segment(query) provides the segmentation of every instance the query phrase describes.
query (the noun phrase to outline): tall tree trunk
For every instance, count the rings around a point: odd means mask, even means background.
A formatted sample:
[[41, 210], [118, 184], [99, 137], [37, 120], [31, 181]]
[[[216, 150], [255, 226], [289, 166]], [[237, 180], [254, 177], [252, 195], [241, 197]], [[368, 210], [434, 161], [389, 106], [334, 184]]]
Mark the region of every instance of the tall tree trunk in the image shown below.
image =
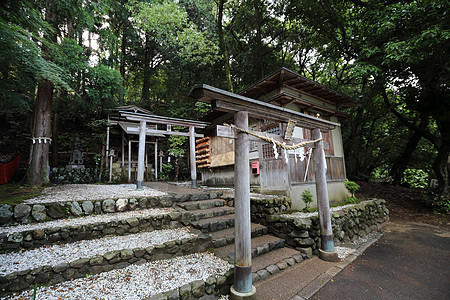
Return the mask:
[[[51, 136], [51, 121], [52, 107], [53, 85], [50, 81], [45, 80], [39, 84], [36, 98], [36, 102], [34, 114], [34, 127], [33, 138], [45, 137], [48, 138]], [[39, 144], [39, 140], [35, 140], [32, 150], [31, 162], [27, 174], [27, 182], [31, 185], [41, 185], [49, 182], [48, 170], [49, 162], [49, 141], [44, 142], [42, 139]]]
[[218, 12], [217, 25], [218, 29], [219, 43], [222, 53], [224, 57], [224, 62], [226, 77], [229, 92], [233, 92], [233, 88], [231, 78], [230, 66], [229, 61], [229, 57], [227, 49], [225, 44], [223, 30], [222, 26], [223, 14], [224, 4], [225, 4], [227, 0], [219, 0], [218, 7]]
[[[122, 77], [122, 84], [125, 90], [125, 67], [126, 47], [126, 41], [125, 28], [125, 24], [124, 27], [122, 31], [121, 52], [120, 72], [120, 73]], [[122, 96], [119, 100], [119, 104], [122, 105], [124, 104], [124, 95], [122, 95]]]
[[[401, 180], [409, 162], [411, 157], [417, 146], [423, 136], [422, 131], [412, 130], [412, 134], [411, 134], [405, 147], [394, 163], [390, 171], [389, 175], [393, 177], [393, 185], [401, 185]], [[428, 120], [425, 116], [421, 116], [422, 120], [419, 127], [425, 130], [428, 125]]]
[[256, 38], [256, 61], [257, 73], [260, 78], [264, 78], [264, 53], [262, 37], [261, 29], [262, 27], [262, 13], [260, 5], [260, 0], [254, 0], [255, 16]]
[[151, 43], [149, 34], [146, 34], [145, 41], [144, 53], [143, 70], [143, 80], [142, 95], [142, 99], [144, 103], [149, 103], [150, 93], [150, 79], [151, 71], [150, 67], [151, 53], [150, 45]]
[[439, 183], [439, 187], [438, 191], [440, 196], [449, 197], [449, 173], [450, 163], [449, 165], [450, 159], [450, 133], [449, 126], [444, 126], [447, 128], [440, 128], [441, 138], [440, 146], [438, 150], [438, 153], [433, 164], [433, 169], [437, 177]]

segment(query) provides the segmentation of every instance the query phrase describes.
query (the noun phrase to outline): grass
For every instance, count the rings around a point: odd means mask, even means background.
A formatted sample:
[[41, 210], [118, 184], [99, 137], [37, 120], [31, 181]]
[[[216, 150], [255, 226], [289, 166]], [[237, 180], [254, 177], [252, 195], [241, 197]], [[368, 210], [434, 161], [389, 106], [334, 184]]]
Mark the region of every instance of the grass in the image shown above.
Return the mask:
[[45, 186], [40, 187], [34, 186], [15, 184], [5, 184], [0, 186], [0, 204], [19, 204], [24, 202], [24, 200], [34, 198], [41, 195], [43, 190]]

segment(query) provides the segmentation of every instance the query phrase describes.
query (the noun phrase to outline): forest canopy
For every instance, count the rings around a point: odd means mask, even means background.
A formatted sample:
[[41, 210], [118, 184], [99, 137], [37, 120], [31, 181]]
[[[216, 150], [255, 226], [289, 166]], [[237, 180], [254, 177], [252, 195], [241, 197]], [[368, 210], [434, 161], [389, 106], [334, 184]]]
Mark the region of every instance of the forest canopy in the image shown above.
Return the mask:
[[[3, 129], [0, 138], [1, 154], [20, 152], [26, 158], [22, 163], [31, 185], [49, 182], [46, 166], [56, 167], [67, 162], [58, 160], [58, 152], [68, 150], [73, 131], [96, 133], [84, 137], [90, 152], [101, 154], [104, 137], [103, 133], [105, 110], [122, 105], [136, 105], [160, 115], [182, 118], [196, 118], [205, 110], [204, 106], [187, 101], [188, 91], [198, 82], [233, 91], [239, 91], [283, 66], [358, 100], [361, 105], [347, 110], [351, 117], [342, 124], [348, 178], [365, 179], [391, 176], [394, 184], [407, 184], [417, 187], [426, 187], [430, 178], [438, 178], [440, 195], [448, 195], [450, 138], [450, 71], [450, 9], [448, 1], [312, 0], [150, 0], [146, 1], [130, 0], [5, 0], [0, 5], [0, 124]], [[32, 136], [52, 137], [53, 144], [30, 149]], [[184, 143], [171, 141], [165, 148], [182, 148]]]

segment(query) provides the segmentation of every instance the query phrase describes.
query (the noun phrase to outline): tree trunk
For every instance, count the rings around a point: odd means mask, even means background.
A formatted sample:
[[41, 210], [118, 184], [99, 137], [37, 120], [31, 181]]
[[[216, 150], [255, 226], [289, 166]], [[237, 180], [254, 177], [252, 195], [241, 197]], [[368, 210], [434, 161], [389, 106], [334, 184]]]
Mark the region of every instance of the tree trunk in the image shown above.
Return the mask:
[[433, 169], [437, 177], [439, 184], [438, 192], [440, 196], [447, 197], [449, 196], [449, 168], [450, 146], [450, 132], [447, 130], [441, 130], [441, 143], [439, 148], [438, 153], [433, 164]]
[[230, 66], [229, 61], [229, 57], [227, 49], [225, 44], [222, 25], [223, 13], [224, 4], [225, 4], [227, 0], [219, 0], [218, 7], [218, 15], [217, 24], [218, 30], [219, 44], [224, 57], [224, 62], [226, 77], [229, 92], [233, 92], [233, 88], [231, 78]]
[[[423, 135], [422, 131], [412, 130], [412, 134], [409, 139], [402, 152], [398, 157], [394, 163], [389, 174], [389, 175], [393, 177], [393, 185], [401, 185], [401, 180], [411, 157]], [[427, 116], [421, 116], [422, 120], [419, 127], [425, 130], [429, 123]]]
[[[51, 121], [52, 107], [53, 85], [51, 82], [46, 80], [39, 84], [36, 98], [36, 102], [34, 114], [34, 128], [33, 137], [36, 138], [42, 137], [47, 138], [51, 137]], [[49, 161], [49, 147], [50, 145], [48, 140], [39, 142], [39, 140], [35, 140], [32, 150], [31, 162], [27, 174], [27, 183], [31, 185], [41, 185], [49, 182], [49, 175], [48, 171]]]
[[[125, 90], [125, 67], [126, 47], [126, 41], [125, 28], [125, 24], [124, 27], [122, 31], [121, 52], [120, 71], [120, 73], [122, 77], [122, 84]], [[119, 100], [119, 104], [122, 105], [124, 104], [124, 93], [121, 98]]]
[[258, 76], [261, 76], [258, 78], [264, 78], [264, 54], [262, 36], [261, 30], [262, 26], [262, 13], [260, 7], [260, 0], [254, 0], [255, 16], [256, 38], [256, 64], [257, 72]]
[[143, 80], [142, 95], [142, 99], [144, 103], [149, 103], [150, 93], [150, 77], [151, 73], [150, 64], [151, 56], [150, 41], [150, 37], [147, 33], [146, 35], [144, 51], [143, 72]]

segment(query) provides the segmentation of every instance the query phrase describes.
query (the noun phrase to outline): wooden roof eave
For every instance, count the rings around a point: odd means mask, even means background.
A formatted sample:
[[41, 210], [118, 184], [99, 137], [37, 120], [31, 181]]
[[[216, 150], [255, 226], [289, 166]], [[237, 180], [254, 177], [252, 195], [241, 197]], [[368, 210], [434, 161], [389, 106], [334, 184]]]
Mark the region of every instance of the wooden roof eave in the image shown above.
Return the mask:
[[129, 121], [133, 121], [137, 122], [144, 121], [155, 124], [164, 124], [188, 127], [193, 126], [191, 127], [198, 128], [205, 128], [210, 124], [207, 122], [197, 121], [182, 119], [173, 118], [155, 115], [151, 115], [138, 113], [135, 113], [123, 111], [119, 111], [120, 116], [124, 118]]
[[255, 117], [263, 119], [268, 119], [281, 122], [288, 122], [290, 119], [296, 121], [298, 126], [309, 129], [314, 129], [318, 128], [325, 132], [333, 129], [340, 124], [321, 119], [288, 109], [264, 102], [253, 99], [203, 84], [204, 85], [197, 85], [190, 91], [189, 98], [199, 101], [212, 104], [213, 108], [222, 111], [231, 112], [244, 111], [248, 111], [249, 115]]

